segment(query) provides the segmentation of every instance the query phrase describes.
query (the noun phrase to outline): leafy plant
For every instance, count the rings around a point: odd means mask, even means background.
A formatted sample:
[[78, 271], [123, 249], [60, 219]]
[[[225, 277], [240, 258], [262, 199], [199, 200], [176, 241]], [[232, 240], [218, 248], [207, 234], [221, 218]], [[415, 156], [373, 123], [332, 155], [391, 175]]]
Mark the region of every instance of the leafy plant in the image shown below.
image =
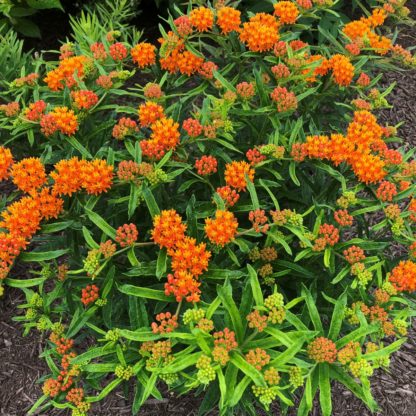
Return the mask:
[[[1, 96], [15, 98], [1, 106], [4, 147], [0, 147], [0, 179], [9, 179], [16, 189], [2, 201], [0, 272], [4, 285], [21, 288], [26, 295], [25, 314], [17, 318], [28, 332], [33, 327], [50, 335], [44, 355], [52, 374], [42, 380], [44, 394], [30, 411], [55, 406], [80, 416], [120, 385], [134, 389], [133, 414], [151, 397], [162, 399], [161, 382], [183, 395], [192, 391], [201, 396], [200, 415], [218, 407], [221, 415], [258, 414], [258, 405], [268, 409], [277, 401], [283, 411], [294, 404], [294, 394], [301, 395], [298, 415], [308, 415], [318, 394], [323, 415], [332, 415], [331, 382], [336, 379], [374, 411], [378, 408], [371, 394], [370, 378], [375, 368], [388, 368], [390, 355], [402, 345], [415, 307], [412, 292], [416, 289], [414, 180], [416, 172], [413, 150], [398, 150], [400, 143], [395, 126], [381, 126], [375, 114], [389, 105], [387, 99], [394, 85], [384, 90], [377, 89], [378, 71], [400, 64], [414, 66], [415, 57], [381, 33], [385, 19], [400, 18], [402, 3], [388, 13], [378, 8], [367, 18], [329, 30], [321, 23], [329, 9], [327, 4], [285, 1], [274, 4], [274, 14], [246, 14], [230, 7], [193, 7], [167, 20], [168, 29], [161, 25], [160, 48], [139, 40], [139, 33], [90, 11], [73, 20], [74, 41], [62, 45], [59, 62], [42, 62], [35, 74], [15, 79]], [[15, 260], [34, 264], [29, 279], [17, 279], [11, 275]], [[316, 30], [315, 44], [301, 40]]]
[[4, 27], [11, 27], [18, 32], [29, 37], [41, 37], [40, 28], [30, 18], [40, 10], [49, 9], [58, 9], [63, 10], [60, 0], [6, 0], [1, 2], [0, 7], [0, 30], [4, 30]]

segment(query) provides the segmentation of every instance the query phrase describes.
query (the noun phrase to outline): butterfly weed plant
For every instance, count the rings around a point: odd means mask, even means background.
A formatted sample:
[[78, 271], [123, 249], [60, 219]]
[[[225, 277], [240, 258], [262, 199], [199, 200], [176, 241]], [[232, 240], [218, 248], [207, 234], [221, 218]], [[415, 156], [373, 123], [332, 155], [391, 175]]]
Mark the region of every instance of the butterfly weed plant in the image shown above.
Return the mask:
[[[324, 16], [338, 14], [331, 0], [275, 1], [270, 12], [255, 12], [224, 2], [192, 4], [161, 23], [158, 42], [143, 41], [136, 30], [88, 12], [72, 22], [75, 37], [61, 48], [54, 63], [39, 56], [33, 71], [8, 80], [1, 92], [0, 180], [7, 181], [13, 190], [2, 198], [0, 220], [0, 290], [15, 286], [25, 292], [24, 314], [17, 317], [27, 331], [40, 330], [48, 339], [43, 354], [51, 373], [41, 379], [43, 393], [29, 413], [41, 408], [71, 409], [73, 416], [94, 414], [94, 404], [122, 385], [133, 390], [132, 412], [136, 414], [149, 397], [161, 399], [165, 390], [201, 396], [199, 415], [218, 407], [220, 415], [256, 415], [260, 405], [268, 410], [277, 404], [284, 412], [298, 395], [298, 415], [309, 415], [316, 395], [324, 416], [332, 415], [331, 382], [336, 379], [374, 411], [378, 408], [371, 394], [371, 376], [376, 368], [388, 369], [390, 357], [404, 343], [414, 310], [416, 282], [416, 201], [413, 197], [416, 168], [413, 149], [403, 147], [395, 126], [385, 125], [378, 119], [380, 109], [389, 108], [388, 96], [394, 86], [378, 88], [383, 69], [395, 67], [415, 67], [414, 56], [386, 35], [385, 25], [408, 18], [404, 1], [384, 1], [362, 17], [328, 30], [319, 23]], [[15, 276], [13, 264], [27, 262], [29, 276]]]

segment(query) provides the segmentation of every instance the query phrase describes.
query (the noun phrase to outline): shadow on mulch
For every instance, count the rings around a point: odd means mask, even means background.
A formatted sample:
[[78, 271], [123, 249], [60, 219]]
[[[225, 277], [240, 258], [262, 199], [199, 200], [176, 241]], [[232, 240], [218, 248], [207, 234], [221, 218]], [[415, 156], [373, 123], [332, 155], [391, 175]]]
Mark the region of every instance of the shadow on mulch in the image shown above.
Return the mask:
[[[17, 306], [25, 301], [23, 295], [19, 290], [8, 288], [3, 298], [0, 298], [0, 416], [24, 416], [42, 393], [37, 380], [49, 372], [45, 362], [38, 357], [42, 351], [42, 342], [38, 333], [33, 332], [26, 337], [22, 337], [22, 327], [11, 320], [18, 312]], [[379, 416], [391, 416], [416, 415], [416, 325], [410, 330], [408, 341], [403, 345], [401, 350], [393, 355], [389, 371], [377, 371], [372, 378], [373, 393], [380, 406]], [[416, 86], [416, 71], [387, 73], [383, 78], [383, 86], [394, 82], [398, 83], [388, 99], [393, 109], [380, 111], [381, 122], [392, 125], [405, 122], [399, 129], [399, 135], [410, 149], [416, 145], [416, 113], [415, 108]], [[184, 397], [178, 397], [167, 392], [163, 401], [149, 400], [138, 415], [143, 416], [191, 416], [196, 415], [201, 399], [190, 394]], [[371, 416], [370, 412], [361, 401], [339, 384], [334, 384], [332, 392], [333, 402], [333, 416]], [[119, 390], [110, 395], [102, 402], [94, 405], [91, 414], [102, 416], [131, 415], [131, 401], [126, 400]], [[407, 28], [401, 33], [399, 41], [405, 46], [416, 45], [416, 34], [414, 28]], [[68, 416], [67, 411], [49, 410], [42, 416]], [[416, 16], [416, 0], [408, 3], [414, 19]], [[311, 416], [319, 416], [320, 412], [317, 405]], [[280, 415], [279, 408], [272, 408], [272, 414]], [[291, 409], [288, 416], [294, 416], [297, 410]], [[259, 409], [259, 416], [265, 414]], [[217, 415], [216, 411], [212, 411], [212, 416]]]

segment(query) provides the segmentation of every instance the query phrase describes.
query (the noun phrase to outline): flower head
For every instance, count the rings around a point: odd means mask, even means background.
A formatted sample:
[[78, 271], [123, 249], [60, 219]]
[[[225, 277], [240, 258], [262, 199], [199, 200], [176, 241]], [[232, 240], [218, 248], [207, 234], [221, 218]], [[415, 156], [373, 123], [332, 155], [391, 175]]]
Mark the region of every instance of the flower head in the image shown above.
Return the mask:
[[222, 246], [234, 240], [235, 236], [237, 232], [238, 224], [237, 220], [234, 216], [230, 211], [225, 211], [217, 210], [216, 212], [215, 219], [207, 218], [205, 220], [205, 231], [208, 238], [212, 243]]
[[240, 191], [246, 189], [247, 184], [246, 175], [250, 181], [254, 181], [254, 175], [255, 171], [247, 162], [243, 161], [234, 161], [227, 164], [224, 175], [225, 177], [226, 184]]

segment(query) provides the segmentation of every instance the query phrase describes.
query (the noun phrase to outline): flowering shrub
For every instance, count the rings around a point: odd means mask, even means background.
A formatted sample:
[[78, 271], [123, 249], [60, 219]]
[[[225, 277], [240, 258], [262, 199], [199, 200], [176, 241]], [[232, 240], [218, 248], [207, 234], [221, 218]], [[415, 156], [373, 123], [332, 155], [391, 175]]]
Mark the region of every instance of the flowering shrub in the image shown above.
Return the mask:
[[[326, 14], [332, 1], [277, 1], [271, 13], [250, 14], [225, 5], [195, 7], [169, 21], [169, 31], [163, 30], [158, 46], [118, 32], [98, 30], [85, 40], [81, 26], [75, 26], [75, 43], [63, 45], [57, 63], [42, 63], [33, 74], [11, 81], [0, 110], [5, 146], [0, 147], [0, 179], [15, 185], [0, 214], [0, 277], [5, 285], [23, 288], [27, 298], [23, 320], [27, 330], [33, 327], [50, 334], [45, 353], [52, 374], [43, 380], [43, 395], [33, 408], [53, 406], [72, 409], [72, 415], [86, 415], [92, 406], [125, 381], [134, 388], [133, 413], [151, 396], [161, 399], [160, 382], [181, 393], [204, 393], [201, 415], [218, 405], [222, 414], [256, 414], [252, 399], [268, 409], [275, 400], [284, 408], [292, 405], [296, 390], [301, 396], [298, 415], [308, 415], [318, 390], [323, 415], [331, 415], [331, 380], [338, 380], [374, 411], [377, 406], [371, 394], [369, 378], [375, 369], [389, 366], [389, 356], [403, 344], [414, 306], [411, 294], [416, 288], [415, 237], [416, 203], [413, 197], [416, 162], [395, 144], [399, 141], [395, 127], [380, 124], [376, 112], [387, 105], [389, 89], [379, 91], [374, 70], [396, 63], [414, 67], [416, 58], [382, 34], [384, 21], [399, 18], [403, 2], [389, 1], [366, 17], [340, 26], [335, 36], [320, 26], [321, 42], [313, 45], [301, 39], [315, 20]], [[12, 278], [15, 261], [32, 262], [32, 279]], [[32, 150], [27, 158], [27, 139]]]

